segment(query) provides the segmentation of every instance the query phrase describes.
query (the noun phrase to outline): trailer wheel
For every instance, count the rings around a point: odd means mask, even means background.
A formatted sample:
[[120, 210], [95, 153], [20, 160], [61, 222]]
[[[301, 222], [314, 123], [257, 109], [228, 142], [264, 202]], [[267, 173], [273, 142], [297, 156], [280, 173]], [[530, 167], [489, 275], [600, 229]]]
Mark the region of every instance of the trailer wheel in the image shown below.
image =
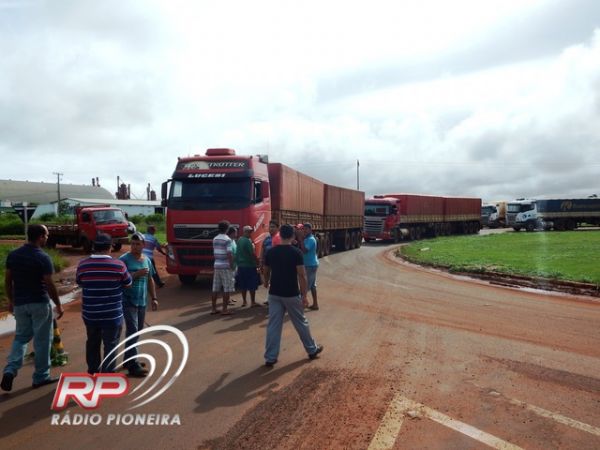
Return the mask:
[[362, 246], [362, 242], [363, 238], [362, 239], [362, 234], [361, 232], [357, 232], [356, 234], [357, 238], [357, 243], [356, 248], [360, 248]]
[[185, 285], [189, 285], [193, 284], [196, 278], [196, 275], [178, 275], [181, 284]]
[[522, 227], [517, 226], [513, 227], [513, 230], [517, 232], [518, 232], [522, 229], [520, 228]]
[[331, 253], [331, 235], [328, 233], [326, 233], [324, 237], [324, 255], [327, 256]]
[[346, 231], [344, 236], [343, 245], [343, 250], [346, 251], [350, 250], [351, 248], [351, 237], [350, 233]]
[[322, 258], [324, 255], [324, 239], [323, 237], [319, 235], [317, 238], [317, 256], [318, 258]]

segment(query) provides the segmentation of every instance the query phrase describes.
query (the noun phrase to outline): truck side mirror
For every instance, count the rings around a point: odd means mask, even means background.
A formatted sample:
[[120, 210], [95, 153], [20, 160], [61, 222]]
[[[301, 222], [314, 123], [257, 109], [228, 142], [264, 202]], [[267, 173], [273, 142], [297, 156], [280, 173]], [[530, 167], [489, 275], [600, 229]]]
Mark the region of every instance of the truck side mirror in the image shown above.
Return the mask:
[[161, 190], [161, 205], [162, 207], [166, 207], [167, 205], [168, 185], [169, 181], [165, 181], [167, 182], [162, 183]]
[[265, 181], [261, 181], [261, 196], [264, 200], [265, 199], [270, 197], [270, 190], [269, 183]]

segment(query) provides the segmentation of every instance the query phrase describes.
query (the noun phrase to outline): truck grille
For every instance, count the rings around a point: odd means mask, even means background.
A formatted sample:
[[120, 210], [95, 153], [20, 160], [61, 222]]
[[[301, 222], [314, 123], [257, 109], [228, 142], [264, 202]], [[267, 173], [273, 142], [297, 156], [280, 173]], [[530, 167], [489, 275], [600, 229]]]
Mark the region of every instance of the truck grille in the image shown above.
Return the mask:
[[214, 262], [213, 254], [213, 250], [210, 246], [206, 248], [181, 248], [177, 249], [177, 255], [179, 262], [182, 266], [205, 267], [212, 266]]
[[506, 222], [507, 226], [511, 226], [515, 225], [516, 219], [516, 213], [506, 213]]
[[383, 231], [384, 227], [384, 218], [365, 218], [365, 224], [364, 228], [366, 233], [370, 235], [377, 235]]
[[211, 240], [219, 233], [216, 225], [174, 225], [174, 234], [176, 239], [183, 240]]

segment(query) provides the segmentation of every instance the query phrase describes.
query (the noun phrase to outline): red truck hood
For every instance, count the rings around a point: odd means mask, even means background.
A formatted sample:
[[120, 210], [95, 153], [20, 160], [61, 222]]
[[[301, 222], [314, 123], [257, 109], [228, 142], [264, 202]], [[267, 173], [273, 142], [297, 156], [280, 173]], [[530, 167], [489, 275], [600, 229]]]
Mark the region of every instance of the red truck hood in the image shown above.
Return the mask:
[[112, 237], [127, 237], [127, 224], [125, 223], [123, 224], [119, 223], [117, 224], [113, 224], [97, 225], [97, 230], [110, 235]]

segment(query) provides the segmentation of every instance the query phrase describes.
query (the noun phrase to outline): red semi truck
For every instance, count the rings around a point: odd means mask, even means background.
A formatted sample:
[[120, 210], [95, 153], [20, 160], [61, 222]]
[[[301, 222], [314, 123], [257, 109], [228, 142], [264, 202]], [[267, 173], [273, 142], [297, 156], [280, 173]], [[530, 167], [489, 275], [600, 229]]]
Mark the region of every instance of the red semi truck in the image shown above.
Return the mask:
[[413, 240], [441, 235], [477, 233], [481, 228], [481, 199], [477, 198], [447, 197], [410, 194], [382, 194], [368, 199], [365, 203], [365, 222], [364, 237], [366, 242], [377, 239], [392, 240], [398, 242], [402, 239], [408, 239]]
[[268, 234], [268, 223], [272, 219], [280, 223], [312, 223], [314, 233], [318, 241], [320, 256], [328, 255], [333, 245], [340, 251], [360, 247], [362, 236], [364, 197], [363, 192], [327, 185], [316, 179], [278, 163], [269, 163], [265, 155], [238, 156], [233, 149], [207, 149], [205, 155], [179, 158], [172, 178], [162, 185], [162, 204], [167, 207], [167, 272], [178, 275], [181, 282], [185, 284], [193, 282], [198, 275], [210, 275], [213, 271], [213, 257], [212, 240], [216, 235], [218, 222], [224, 219], [239, 228], [248, 225], [253, 227], [252, 239], [255, 244], [257, 255], [261, 253], [262, 243]]
[[98, 232], [102, 232], [111, 236], [113, 242], [112, 246], [114, 250], [119, 250], [123, 243], [128, 243], [128, 236], [127, 231], [128, 223], [121, 209], [112, 207], [109, 205], [102, 205], [91, 207], [82, 207], [80, 206], [75, 208], [75, 223], [71, 224], [48, 224], [49, 237], [46, 244], [48, 248], [53, 248], [58, 244], [70, 245], [74, 247], [82, 247], [88, 253], [92, 251], [92, 246]]

